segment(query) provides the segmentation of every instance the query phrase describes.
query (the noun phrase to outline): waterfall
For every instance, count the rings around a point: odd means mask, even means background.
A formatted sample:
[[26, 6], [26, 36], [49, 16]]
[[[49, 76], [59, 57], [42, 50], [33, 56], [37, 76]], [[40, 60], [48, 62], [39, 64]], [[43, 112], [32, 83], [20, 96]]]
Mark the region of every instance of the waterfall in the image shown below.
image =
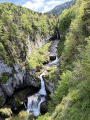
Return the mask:
[[46, 74], [47, 73], [46, 69], [40, 76], [41, 82], [41, 88], [39, 92], [40, 95], [46, 95], [46, 93], [44, 81], [42, 76]]
[[[40, 112], [40, 107], [41, 103], [45, 101], [45, 96], [47, 95], [45, 87], [45, 84], [43, 78], [43, 74], [44, 76], [47, 72], [45, 69], [40, 76], [41, 84], [41, 88], [38, 93], [35, 94], [29, 97], [28, 96], [27, 110], [28, 114], [30, 112], [32, 112], [34, 116], [39, 116]], [[56, 57], [56, 59], [48, 64], [48, 65], [43, 68], [47, 67], [51, 67], [56, 66], [57, 62], [58, 62], [58, 58], [57, 51], [56, 52], [57, 45], [59, 41], [60, 40], [56, 40], [53, 44], [51, 48], [51, 50], [52, 48], [51, 53], [54, 53]]]
[[46, 74], [47, 71], [44, 71], [40, 76], [41, 84], [41, 88], [38, 93], [33, 95], [29, 97], [28, 96], [27, 110], [28, 114], [30, 112], [32, 112], [34, 116], [39, 116], [40, 112], [40, 107], [41, 103], [45, 101], [46, 92], [45, 87], [44, 81], [42, 76]]

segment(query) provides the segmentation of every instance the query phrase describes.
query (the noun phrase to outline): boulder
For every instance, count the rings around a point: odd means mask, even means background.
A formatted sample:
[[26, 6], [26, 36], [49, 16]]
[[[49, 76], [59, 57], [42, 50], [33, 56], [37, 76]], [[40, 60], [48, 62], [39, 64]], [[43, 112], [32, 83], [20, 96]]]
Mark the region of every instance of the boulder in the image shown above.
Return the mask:
[[1, 109], [0, 110], [0, 116], [4, 118], [12, 117], [10, 116], [13, 114], [10, 108], [3, 108]]

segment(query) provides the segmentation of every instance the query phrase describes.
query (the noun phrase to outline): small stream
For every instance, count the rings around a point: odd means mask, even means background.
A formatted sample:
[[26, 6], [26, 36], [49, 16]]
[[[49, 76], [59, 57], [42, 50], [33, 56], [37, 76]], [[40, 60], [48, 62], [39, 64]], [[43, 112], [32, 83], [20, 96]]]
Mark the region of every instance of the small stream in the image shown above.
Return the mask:
[[[41, 103], [43, 103], [44, 102], [47, 95], [45, 87], [45, 84], [43, 79], [43, 75], [47, 74], [47, 72], [45, 69], [40, 76], [41, 84], [41, 88], [38, 93], [37, 93], [33, 95], [28, 97], [27, 108], [27, 112], [29, 112], [27, 113], [32, 112], [34, 116], [39, 116], [40, 114], [40, 107]], [[56, 40], [54, 41], [53, 42], [51, 46], [50, 53], [50, 54], [54, 54], [56, 57], [56, 59], [48, 64], [44, 66], [44, 68], [51, 67], [55, 67], [57, 64], [58, 60], [57, 49], [57, 45], [59, 41], [60, 40]]]

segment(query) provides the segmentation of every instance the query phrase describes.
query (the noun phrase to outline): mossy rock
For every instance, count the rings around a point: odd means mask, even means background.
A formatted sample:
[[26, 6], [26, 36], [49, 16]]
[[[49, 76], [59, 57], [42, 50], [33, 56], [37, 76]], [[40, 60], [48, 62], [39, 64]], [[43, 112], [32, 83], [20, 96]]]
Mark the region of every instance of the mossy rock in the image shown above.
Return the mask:
[[[33, 114], [31, 113], [28, 114], [26, 111], [22, 111], [17, 115], [19, 116], [14, 116], [9, 120], [36, 120], [33, 118], [35, 118]], [[7, 120], [8, 120], [8, 119], [7, 118]]]
[[26, 111], [21, 111], [18, 115], [20, 119], [21, 117], [21, 120], [22, 120], [28, 117], [28, 113]]
[[11, 116], [12, 114], [12, 112], [10, 108], [4, 108], [0, 109], [0, 116], [5, 117], [3, 118], [7, 118]]

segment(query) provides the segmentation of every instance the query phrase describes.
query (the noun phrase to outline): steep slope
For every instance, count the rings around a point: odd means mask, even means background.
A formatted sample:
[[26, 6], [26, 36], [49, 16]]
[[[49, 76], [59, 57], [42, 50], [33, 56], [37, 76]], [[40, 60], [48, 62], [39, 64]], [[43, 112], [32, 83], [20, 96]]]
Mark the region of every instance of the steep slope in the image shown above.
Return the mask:
[[[58, 51], [60, 58], [59, 64], [60, 64], [59, 68], [61, 75], [61, 79], [59, 82], [59, 84], [55, 91], [51, 96], [51, 101], [48, 108], [49, 108], [48, 113], [44, 116], [39, 117], [38, 120], [84, 120], [89, 120], [90, 118], [90, 72], [90, 1], [78, 0], [77, 0], [76, 5], [69, 9], [70, 10], [65, 10], [61, 15], [59, 18], [59, 21], [58, 28], [61, 35], [61, 40], [59, 44], [58, 45]], [[62, 46], [63, 44], [63, 48]]]
[[48, 14], [59, 15], [57, 16], [61, 15], [61, 14], [65, 9], [69, 9], [71, 6], [75, 5], [76, 1], [77, 0], [73, 0], [69, 2], [67, 2], [65, 3], [57, 6], [47, 13], [50, 13]]
[[[25, 61], [27, 54], [30, 54], [34, 46], [39, 46], [41, 44], [40, 41], [43, 43], [47, 37], [51, 37], [54, 32], [53, 29], [55, 25], [53, 21], [54, 19], [54, 17], [48, 16], [41, 14], [39, 14], [35, 12], [25, 8], [23, 8], [20, 6], [15, 5], [11, 3], [1, 3], [0, 6], [0, 41], [3, 47], [4, 51], [5, 54], [2, 54], [2, 59], [4, 58], [5, 60], [5, 56], [6, 54], [7, 57], [7, 52], [10, 52], [10, 54], [14, 60], [11, 59], [9, 62], [9, 60], [6, 60], [6, 62], [10, 63], [10, 61], [13, 62], [11, 61], [16, 62], [20, 64], [23, 61]], [[36, 45], [29, 46], [27, 45], [30, 45], [29, 42], [33, 43]]]
[[[38, 86], [39, 88], [40, 83], [35, 77], [35, 73], [40, 66], [41, 68], [47, 57], [44, 56], [46, 55], [48, 51], [49, 45], [47, 44], [44, 47], [43, 45], [44, 50], [43, 52], [41, 48], [37, 50], [36, 48], [40, 47], [44, 44], [47, 43], [50, 38], [51, 37], [54, 35], [54, 29], [56, 25], [56, 22], [54, 16], [50, 15], [46, 15], [38, 13], [35, 12], [26, 8], [20, 7], [22, 6], [14, 5], [13, 3], [3, 2], [5, 3], [0, 3], [0, 87], [2, 90], [0, 89], [0, 95], [2, 95], [2, 100], [0, 99], [2, 101], [4, 97], [3, 96], [3, 92], [7, 96], [11, 96], [14, 92], [14, 90], [20, 87], [20, 88], [26, 85]], [[34, 53], [37, 54], [37, 56], [34, 56]], [[32, 53], [31, 55], [32, 51], [34, 51], [33, 54]], [[0, 103], [1, 105], [2, 103], [2, 102]]]

